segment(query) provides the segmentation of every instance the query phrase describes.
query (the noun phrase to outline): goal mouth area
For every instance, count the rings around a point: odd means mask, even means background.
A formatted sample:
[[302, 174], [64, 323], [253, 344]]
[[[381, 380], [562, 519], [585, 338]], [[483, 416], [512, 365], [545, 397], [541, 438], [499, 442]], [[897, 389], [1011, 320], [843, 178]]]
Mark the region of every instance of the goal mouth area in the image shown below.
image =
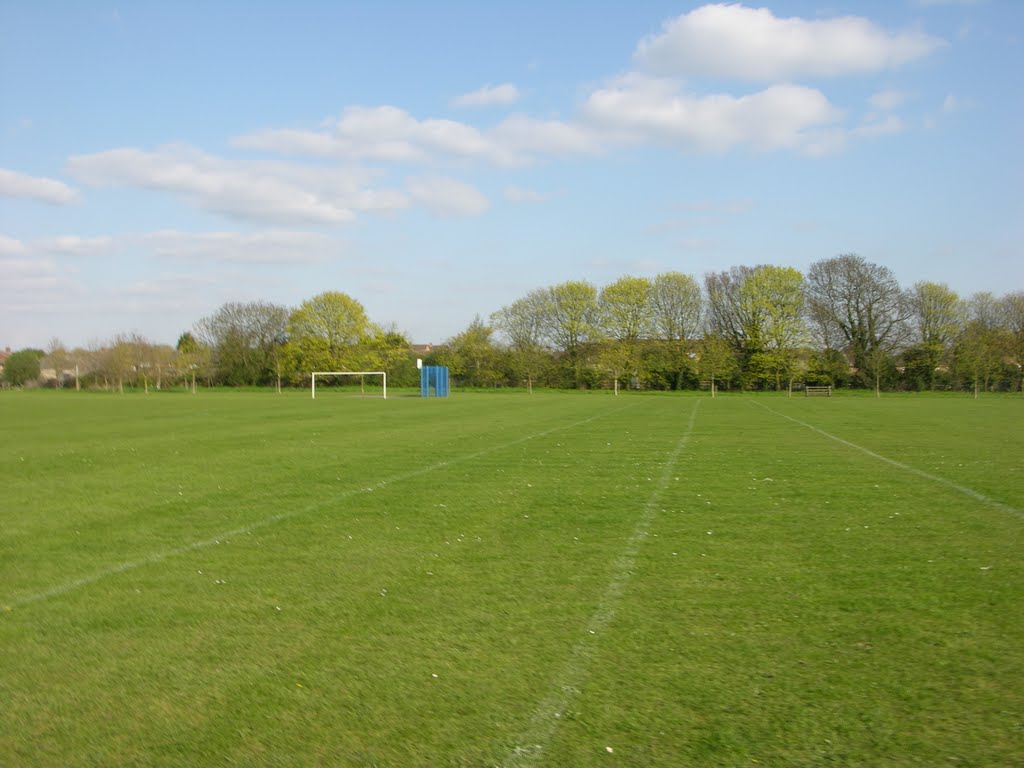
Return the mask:
[[[316, 371], [311, 373], [311, 398], [316, 399], [317, 378], [334, 377], [339, 377], [343, 379], [347, 377], [358, 377], [360, 386], [358, 396], [347, 392], [347, 396], [380, 397], [387, 400], [387, 374], [383, 371]], [[372, 386], [369, 394], [367, 394], [365, 376], [381, 377], [381, 385], [378, 391], [377, 386]]]

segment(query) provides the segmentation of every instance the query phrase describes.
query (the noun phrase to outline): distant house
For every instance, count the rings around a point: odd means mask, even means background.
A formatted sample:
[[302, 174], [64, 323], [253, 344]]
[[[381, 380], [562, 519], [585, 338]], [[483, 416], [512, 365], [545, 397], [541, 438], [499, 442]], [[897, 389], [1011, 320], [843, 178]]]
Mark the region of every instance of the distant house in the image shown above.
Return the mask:
[[13, 353], [10, 347], [6, 347], [0, 354], [0, 375], [2, 375], [7, 358]]
[[438, 349], [443, 348], [433, 345], [431, 342], [426, 344], [412, 344], [411, 349], [413, 353], [419, 356], [424, 356], [429, 354]]

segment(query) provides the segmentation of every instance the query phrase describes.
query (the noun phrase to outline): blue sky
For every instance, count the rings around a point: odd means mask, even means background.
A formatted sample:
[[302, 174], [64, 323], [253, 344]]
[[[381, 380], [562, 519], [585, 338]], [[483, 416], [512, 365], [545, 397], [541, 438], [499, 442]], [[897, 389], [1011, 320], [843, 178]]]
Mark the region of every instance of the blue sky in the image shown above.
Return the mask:
[[714, 4], [683, 2], [152, 2], [0, 2], [0, 346], [94, 345], [126, 331], [166, 344], [227, 301], [263, 300], [291, 306], [325, 290], [343, 290], [363, 303], [373, 321], [403, 330], [416, 342], [439, 342], [535, 288], [577, 278], [604, 285], [620, 277], [676, 270], [696, 275], [740, 264], [776, 263], [804, 270], [816, 260], [853, 252], [890, 267], [907, 287], [921, 279], [947, 283], [962, 294], [1024, 290], [1024, 85], [1024, 3], [1017, 0], [912, 0]]

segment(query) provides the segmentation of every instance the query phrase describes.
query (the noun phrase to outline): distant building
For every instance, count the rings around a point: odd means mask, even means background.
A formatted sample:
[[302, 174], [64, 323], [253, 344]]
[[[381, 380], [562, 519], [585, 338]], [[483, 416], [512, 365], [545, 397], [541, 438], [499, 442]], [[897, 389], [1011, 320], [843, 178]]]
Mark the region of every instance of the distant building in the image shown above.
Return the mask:
[[426, 344], [412, 344], [411, 347], [412, 352], [419, 356], [427, 355], [436, 350], [442, 349], [443, 347], [433, 345], [431, 342]]

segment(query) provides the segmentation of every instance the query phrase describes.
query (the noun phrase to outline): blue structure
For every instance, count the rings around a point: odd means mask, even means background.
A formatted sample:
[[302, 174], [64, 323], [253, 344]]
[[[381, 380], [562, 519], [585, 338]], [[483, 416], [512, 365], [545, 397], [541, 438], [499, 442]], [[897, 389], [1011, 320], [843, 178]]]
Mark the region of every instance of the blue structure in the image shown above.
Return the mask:
[[430, 392], [432, 386], [434, 388], [434, 397], [447, 397], [449, 394], [449, 369], [445, 366], [425, 366], [421, 367], [420, 383], [421, 397], [431, 397]]

